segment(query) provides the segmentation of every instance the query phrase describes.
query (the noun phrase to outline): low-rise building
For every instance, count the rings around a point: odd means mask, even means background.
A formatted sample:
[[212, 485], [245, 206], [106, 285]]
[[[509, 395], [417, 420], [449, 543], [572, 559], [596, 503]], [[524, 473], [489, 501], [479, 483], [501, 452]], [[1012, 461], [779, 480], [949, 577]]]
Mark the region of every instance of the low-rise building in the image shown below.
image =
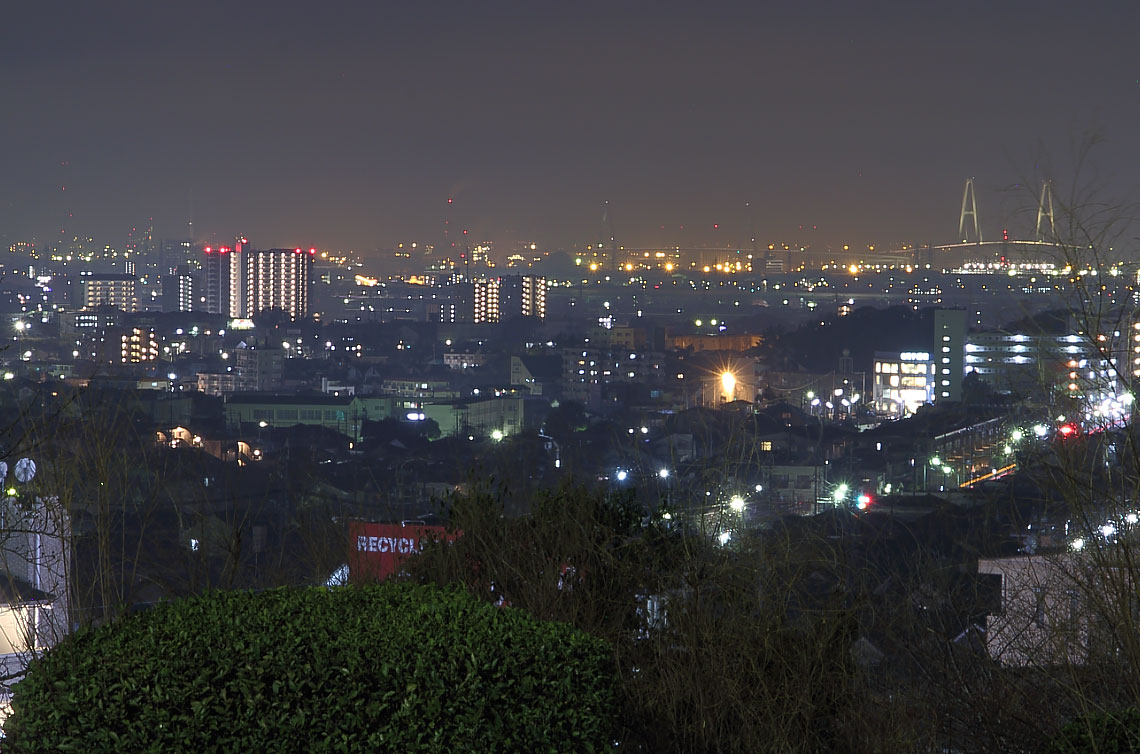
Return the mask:
[[899, 418], [913, 414], [922, 406], [934, 400], [936, 388], [935, 363], [928, 352], [904, 352], [898, 353], [876, 352], [874, 357], [873, 378], [873, 408], [880, 416]]
[[1136, 595], [1133, 572], [1124, 559], [1129, 544], [1114, 544], [1107, 538], [1099, 543], [1076, 538], [1070, 548], [1053, 554], [1041, 553], [979, 560], [978, 569], [982, 587], [994, 595], [986, 623], [986, 647], [991, 658], [1003, 665], [1017, 667], [1084, 665], [1097, 660], [1115, 661], [1122, 650], [1133, 642], [1140, 600]]
[[293, 426], [299, 424], [318, 426], [338, 432], [359, 441], [365, 421], [379, 421], [397, 415], [399, 401], [390, 398], [359, 396], [336, 396], [319, 394], [291, 395], [241, 393], [230, 396], [225, 403], [226, 426], [235, 429], [253, 430], [270, 426]]

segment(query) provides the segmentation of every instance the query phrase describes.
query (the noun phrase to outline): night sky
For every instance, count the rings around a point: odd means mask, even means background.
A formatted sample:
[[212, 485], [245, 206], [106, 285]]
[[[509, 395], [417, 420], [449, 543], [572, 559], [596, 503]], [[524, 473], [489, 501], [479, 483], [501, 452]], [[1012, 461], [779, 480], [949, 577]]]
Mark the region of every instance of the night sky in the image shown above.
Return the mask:
[[398, 2], [313, 2], [8, 3], [0, 31], [0, 238], [45, 242], [64, 229], [120, 245], [131, 227], [152, 221], [159, 237], [179, 237], [191, 218], [200, 243], [246, 234], [258, 247], [299, 244], [372, 253], [400, 240], [440, 241], [447, 218], [453, 233], [470, 227], [473, 240], [534, 241], [549, 249], [602, 237], [602, 205], [609, 200], [614, 233], [623, 245], [746, 245], [753, 226], [760, 239], [824, 246], [954, 241], [964, 179], [976, 176], [984, 231], [992, 239], [1007, 225], [1018, 235], [1029, 222], [1014, 212], [1032, 202], [1025, 187], [1046, 173], [1067, 181], [1073, 140], [1092, 130], [1106, 138], [1095, 154], [1095, 183], [1115, 200], [1136, 199], [1140, 163], [1140, 6], [1131, 2], [868, 3]]

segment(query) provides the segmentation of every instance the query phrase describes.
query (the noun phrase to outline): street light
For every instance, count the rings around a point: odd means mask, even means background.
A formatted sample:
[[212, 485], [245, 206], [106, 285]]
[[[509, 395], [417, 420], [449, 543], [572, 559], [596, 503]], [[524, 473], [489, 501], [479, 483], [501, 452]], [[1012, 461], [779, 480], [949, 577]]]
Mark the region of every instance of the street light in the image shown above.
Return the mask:
[[669, 471], [666, 467], [659, 470], [658, 475], [660, 479], [667, 479], [669, 476]]
[[739, 495], [731, 497], [730, 504], [731, 509], [738, 513], [743, 512], [745, 505], [745, 500]]
[[731, 371], [726, 371], [721, 374], [721, 381], [722, 391], [725, 402], [731, 402], [735, 400], [736, 377]]

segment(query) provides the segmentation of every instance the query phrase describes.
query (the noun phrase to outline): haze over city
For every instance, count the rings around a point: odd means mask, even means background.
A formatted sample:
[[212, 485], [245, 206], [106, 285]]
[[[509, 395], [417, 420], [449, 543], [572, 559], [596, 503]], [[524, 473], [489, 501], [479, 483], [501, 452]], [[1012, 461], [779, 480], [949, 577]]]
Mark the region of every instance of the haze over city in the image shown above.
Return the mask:
[[19, 3], [0, 16], [0, 730], [2, 752], [611, 752], [655, 754], [1140, 751], [1140, 226], [1138, 5], [1120, 2], [454, 2], [230, 2]]
[[787, 4], [745, 3], [479, 3], [313, 5], [313, 3], [21, 4], [9, 9], [0, 37], [1, 101], [7, 114], [0, 126], [0, 232], [7, 243], [76, 232], [113, 245], [151, 221], [161, 237], [181, 237], [192, 220], [197, 243], [228, 242], [240, 232], [264, 247], [301, 245], [371, 254], [408, 238], [440, 243], [445, 223], [479, 241], [536, 241], [547, 250], [587, 243], [603, 232], [603, 203], [619, 242], [632, 246], [743, 245], [754, 232], [762, 240], [823, 247], [953, 242], [963, 180], [975, 176], [986, 235], [1027, 223], [1016, 215], [1033, 194], [1008, 188], [1070, 169], [1071, 142], [1094, 130], [1106, 136], [1099, 163], [1123, 168], [1100, 182], [1112, 192], [1134, 184], [1126, 168], [1140, 157], [1131, 129], [1140, 117], [1140, 72], [1131, 37], [1138, 11], [1123, 3]]

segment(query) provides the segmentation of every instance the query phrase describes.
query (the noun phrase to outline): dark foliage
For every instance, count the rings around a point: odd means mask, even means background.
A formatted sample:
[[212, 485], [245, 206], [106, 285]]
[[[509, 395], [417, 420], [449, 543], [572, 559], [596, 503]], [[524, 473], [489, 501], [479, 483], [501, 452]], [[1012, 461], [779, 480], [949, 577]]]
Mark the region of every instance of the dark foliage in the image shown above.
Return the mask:
[[12, 715], [5, 727], [5, 752], [51, 751], [284, 752], [598, 751], [612, 742], [614, 697], [608, 647], [566, 625], [540, 622], [522, 611], [496, 608], [459, 592], [401, 584], [331, 590], [284, 589], [261, 593], [217, 592], [161, 606], [104, 627], [75, 634], [37, 661], [16, 689]]
[[1052, 743], [1050, 750], [1052, 754], [1121, 754], [1140, 750], [1140, 710], [1132, 708], [1111, 714], [1107, 713], [1091, 714], [1075, 719], [1064, 727], [1059, 735]]
[[861, 679], [851, 655], [857, 629], [854, 612], [824, 573], [837, 557], [823, 539], [775, 536], [742, 543], [739, 548], [717, 547], [700, 533], [687, 531], [662, 513], [647, 516], [628, 495], [569, 486], [537, 496], [527, 516], [504, 517], [502, 492], [481, 488], [452, 498], [446, 512], [460, 536], [452, 543], [433, 543], [407, 565], [414, 578], [441, 584], [460, 583], [480, 599], [511, 604], [544, 619], [566, 621], [612, 645], [619, 677], [618, 693], [623, 723], [619, 736], [623, 750], [651, 752], [719, 752], [876, 750], [899, 745], [905, 736], [885, 723], [874, 731], [865, 720]]
[[826, 372], [836, 369], [836, 357], [846, 349], [852, 358], [856, 371], [871, 371], [875, 351], [927, 350], [932, 326], [933, 308], [916, 312], [907, 306], [892, 306], [884, 309], [861, 307], [843, 317], [834, 315], [806, 323], [796, 329], [767, 339], [769, 356], [778, 368], [792, 368], [797, 364], [811, 371]]

